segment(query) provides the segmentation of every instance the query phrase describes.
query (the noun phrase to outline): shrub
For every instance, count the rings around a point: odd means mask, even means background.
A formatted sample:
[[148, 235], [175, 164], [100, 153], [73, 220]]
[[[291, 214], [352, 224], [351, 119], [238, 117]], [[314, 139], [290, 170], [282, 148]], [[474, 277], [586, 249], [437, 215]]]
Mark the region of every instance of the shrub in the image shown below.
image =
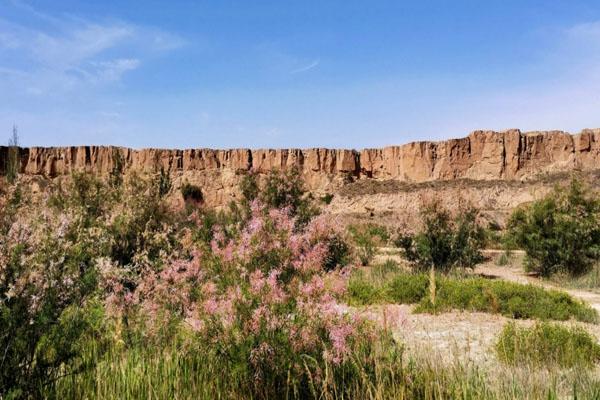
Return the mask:
[[158, 177], [158, 183], [157, 181], [158, 190], [158, 194], [160, 198], [164, 197], [171, 191], [172, 185], [171, 179], [170, 175], [168, 171], [165, 171], [164, 167], [161, 166], [160, 173]]
[[350, 260], [351, 250], [346, 240], [339, 233], [335, 233], [328, 237], [325, 241], [327, 248], [326, 254], [324, 258], [323, 267], [325, 271], [331, 271], [338, 267], [347, 265]]
[[10, 184], [14, 183], [18, 176], [20, 168], [20, 159], [19, 138], [16, 125], [15, 127], [14, 125], [12, 135], [8, 142], [8, 146], [6, 162], [5, 169], [6, 179]]
[[599, 221], [600, 203], [591, 190], [577, 180], [573, 179], [568, 189], [558, 187], [551, 193], [544, 198], [514, 212], [509, 222], [509, 232], [516, 244], [525, 250], [527, 258], [527, 268], [544, 276], [549, 276], [562, 270], [574, 275], [585, 273], [600, 256], [600, 225]]
[[510, 262], [510, 255], [507, 253], [509, 252], [502, 252], [497, 258], [495, 263], [496, 263], [497, 266], [505, 266], [509, 264]]
[[[190, 256], [174, 258], [162, 271], [147, 269], [132, 282], [118, 280], [114, 283], [109, 307], [132, 322], [140, 311], [152, 333], [173, 322], [184, 325], [194, 334], [198, 351], [215, 360], [226, 369], [238, 371], [255, 398], [278, 398], [279, 388], [289, 384], [289, 379], [294, 379], [297, 389], [307, 395], [312, 382], [322, 380], [328, 365], [338, 372], [350, 367], [352, 353], [369, 342], [363, 340], [369, 331], [366, 324], [356, 317], [344, 312], [333, 296], [342, 294], [345, 284], [326, 283], [322, 272], [328, 245], [322, 239], [331, 237], [333, 230], [322, 218], [313, 219], [303, 230], [295, 230], [295, 222], [287, 210], [268, 209], [253, 201], [251, 219], [231, 240], [223, 234], [223, 227], [215, 224], [209, 250], [202, 247], [191, 249]], [[338, 274], [337, 282], [343, 282], [343, 274]]]
[[590, 367], [600, 360], [600, 346], [592, 335], [582, 328], [577, 326], [567, 327], [559, 325], [542, 322], [530, 327], [519, 327], [513, 323], [508, 323], [499, 335], [495, 348], [500, 360], [508, 364], [526, 364], [540, 366], [556, 365], [568, 368], [576, 366]]
[[186, 202], [191, 201], [198, 203], [203, 202], [203, 195], [202, 190], [198, 186], [185, 182], [181, 187], [181, 191], [183, 198]]
[[389, 239], [389, 234], [386, 228], [382, 226], [374, 224], [361, 224], [359, 225], [352, 225], [348, 227], [348, 232], [349, 232], [355, 247], [355, 251], [361, 265], [366, 266], [372, 261], [376, 253], [377, 247], [378, 247], [386, 243]]
[[11, 398], [39, 397], [44, 385], [51, 383], [61, 374], [77, 372], [88, 365], [88, 360], [82, 352], [82, 343], [102, 336], [103, 312], [98, 303], [94, 301], [97, 288], [98, 275], [95, 266], [95, 258], [106, 251], [108, 244], [107, 236], [90, 223], [88, 207], [72, 208], [66, 212], [46, 207], [40, 216], [38, 205], [23, 203], [13, 217], [8, 232], [0, 242], [0, 347], [2, 351], [0, 374], [0, 396]]
[[284, 171], [273, 170], [267, 175], [264, 187], [259, 192], [258, 199], [269, 208], [275, 209], [284, 208], [289, 208], [292, 215], [296, 217], [297, 226], [302, 226], [306, 224], [320, 212], [312, 203], [310, 198], [305, 196], [306, 192], [301, 174], [297, 168], [291, 168]]
[[389, 283], [387, 287], [388, 298], [395, 303], [406, 304], [418, 303], [419, 301], [427, 296], [430, 281], [428, 276], [425, 274], [409, 275], [411, 274], [400, 274], [392, 279]]
[[421, 215], [423, 223], [423, 230], [415, 235], [400, 237], [396, 242], [403, 248], [406, 258], [410, 261], [421, 271], [427, 270], [433, 265], [436, 270], [446, 273], [455, 267], [472, 268], [483, 259], [481, 249], [485, 243], [485, 232], [478, 222], [478, 210], [471, 206], [463, 207], [454, 217], [438, 200], [424, 206], [421, 211]]
[[113, 148], [112, 156], [113, 166], [109, 176], [109, 183], [111, 187], [116, 189], [120, 187], [123, 183], [124, 161], [121, 151], [117, 148]]
[[334, 197], [334, 195], [330, 193], [326, 193], [325, 195], [321, 196], [320, 200], [325, 204], [328, 205], [331, 203]]

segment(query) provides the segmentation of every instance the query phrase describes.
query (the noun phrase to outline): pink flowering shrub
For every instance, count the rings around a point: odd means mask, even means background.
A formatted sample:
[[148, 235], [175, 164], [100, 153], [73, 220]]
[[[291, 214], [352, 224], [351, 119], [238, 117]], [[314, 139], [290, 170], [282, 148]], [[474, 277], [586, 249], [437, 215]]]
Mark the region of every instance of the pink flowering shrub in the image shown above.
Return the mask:
[[344, 292], [347, 269], [325, 274], [322, 266], [328, 250], [325, 240], [335, 231], [323, 217], [314, 218], [302, 231], [295, 231], [295, 220], [290, 216], [289, 209], [267, 209], [256, 201], [251, 204], [250, 219], [233, 239], [227, 239], [222, 226], [215, 225], [210, 247], [194, 246], [186, 256], [174, 259], [163, 270], [146, 270], [134, 284], [135, 289], [129, 292], [117, 278], [112, 284], [114, 289], [108, 299], [109, 305], [114, 312], [131, 315], [134, 311], [144, 316], [149, 326], [160, 327], [175, 319], [194, 335], [199, 351], [207, 352], [221, 361], [224, 365], [245, 375], [256, 396], [272, 394], [292, 377], [301, 386], [310, 381], [318, 381], [324, 378], [326, 364], [342, 370], [348, 364], [354, 351], [372, 333], [367, 323], [351, 313], [335, 300]]

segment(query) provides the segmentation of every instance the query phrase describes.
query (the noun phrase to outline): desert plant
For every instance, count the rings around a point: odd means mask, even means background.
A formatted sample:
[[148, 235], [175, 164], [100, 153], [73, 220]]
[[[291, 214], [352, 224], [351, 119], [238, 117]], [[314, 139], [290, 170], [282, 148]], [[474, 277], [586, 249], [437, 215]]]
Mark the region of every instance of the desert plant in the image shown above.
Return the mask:
[[485, 243], [485, 232], [478, 222], [478, 210], [471, 206], [463, 206], [455, 216], [442, 205], [440, 201], [434, 201], [423, 206], [421, 212], [423, 230], [415, 235], [402, 236], [395, 241], [401, 246], [407, 259], [413, 263], [420, 270], [427, 270], [433, 265], [436, 270], [446, 273], [450, 271], [455, 267], [472, 268], [483, 259], [481, 249]]
[[348, 231], [354, 243], [355, 251], [361, 265], [366, 266], [372, 261], [375, 255], [377, 248], [388, 240], [389, 236], [385, 227], [373, 224], [361, 224], [359, 225], [352, 225], [348, 227]]
[[44, 386], [50, 384], [62, 374], [79, 372], [90, 364], [80, 349], [87, 339], [94, 340], [102, 336], [103, 310], [101, 303], [95, 301], [98, 277], [94, 259], [105, 252], [108, 247], [108, 237], [90, 223], [86, 207], [74, 207], [65, 212], [47, 207], [40, 217], [37, 207], [22, 203], [17, 213], [13, 213], [9, 230], [0, 242], [0, 346], [2, 353], [0, 360], [0, 397], [13, 398], [41, 397], [40, 393]]
[[19, 138], [18, 131], [16, 126], [17, 125], [13, 126], [12, 134], [8, 142], [8, 152], [7, 156], [5, 169], [6, 173], [6, 178], [9, 183], [14, 183], [18, 175], [20, 167], [20, 159]]
[[204, 197], [201, 188], [196, 185], [190, 184], [189, 182], [185, 182], [181, 187], [181, 192], [183, 199], [187, 202], [192, 202], [199, 203], [203, 201]]
[[161, 166], [160, 172], [158, 178], [157, 187], [158, 185], [158, 194], [160, 198], [164, 197], [171, 191], [172, 185], [171, 179], [170, 175], [168, 171], [165, 171], [164, 167]]
[[279, 387], [285, 386], [291, 376], [303, 392], [309, 388], [313, 379], [321, 379], [328, 363], [345, 368], [353, 351], [358, 351], [368, 326], [359, 320], [341, 312], [333, 295], [344, 287], [325, 284], [322, 267], [327, 248], [324, 238], [331, 237], [333, 229], [321, 218], [314, 219], [303, 230], [297, 231], [289, 210], [266, 209], [254, 201], [251, 219], [238, 236], [228, 239], [219, 225], [214, 226], [209, 252], [197, 247], [190, 257], [174, 259], [160, 271], [148, 269], [132, 283], [114, 282], [110, 309], [118, 310], [131, 321], [137, 310], [144, 312], [145, 322], [159, 329], [173, 321], [188, 327], [195, 335], [199, 351], [216, 360], [226, 368], [238, 369], [255, 398], [277, 397]]
[[320, 197], [321, 202], [322, 202], [327, 205], [329, 205], [332, 201], [334, 197], [334, 195], [330, 193], [326, 193], [326, 194]]
[[456, 278], [444, 275], [435, 275], [435, 305], [431, 300], [431, 275], [425, 272], [417, 273], [398, 272], [394, 275], [389, 275], [383, 283], [379, 280], [373, 281], [366, 273], [354, 273], [349, 282], [348, 293], [348, 301], [354, 305], [362, 305], [386, 303], [418, 304], [414, 312], [444, 312], [452, 310], [460, 310], [501, 314], [514, 319], [526, 319], [531, 318], [563, 321], [572, 318], [585, 322], [597, 323], [598, 313], [588, 305], [575, 299], [566, 293], [554, 290], [549, 290], [536, 286], [479, 278]]
[[331, 271], [338, 267], [342, 267], [347, 265], [350, 259], [351, 251], [349, 244], [342, 235], [338, 233], [334, 233], [324, 240], [327, 246], [327, 251], [324, 258], [323, 267], [325, 271]]
[[556, 324], [542, 322], [530, 327], [520, 327], [513, 323], [508, 323], [499, 335], [495, 348], [500, 360], [509, 364], [531, 364], [539, 366], [548, 366], [555, 365], [568, 368], [575, 366], [591, 367], [600, 360], [600, 346], [595, 338], [583, 328], [575, 326], [567, 327]]
[[123, 181], [124, 161], [121, 151], [117, 148], [113, 148], [112, 155], [113, 168], [112, 169], [109, 176], [109, 183], [112, 188], [118, 188], [122, 185]]
[[509, 222], [509, 232], [514, 242], [526, 252], [526, 266], [529, 270], [537, 272], [543, 276], [549, 276], [557, 272], [562, 271], [575, 275], [579, 275], [588, 271], [595, 261], [600, 258], [600, 202], [592, 191], [579, 181], [573, 178], [568, 188], [557, 187], [544, 198], [514, 212]]

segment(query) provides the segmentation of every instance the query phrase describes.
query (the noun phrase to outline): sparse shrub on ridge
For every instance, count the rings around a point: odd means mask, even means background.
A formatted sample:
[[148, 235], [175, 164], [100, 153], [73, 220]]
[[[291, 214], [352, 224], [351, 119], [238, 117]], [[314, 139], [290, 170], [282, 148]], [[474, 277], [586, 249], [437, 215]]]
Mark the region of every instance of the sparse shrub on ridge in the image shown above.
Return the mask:
[[545, 277], [561, 271], [576, 275], [586, 273], [600, 257], [600, 202], [595, 193], [578, 180], [573, 179], [568, 188], [556, 187], [554, 191], [542, 199], [515, 211], [511, 217], [508, 226], [511, 239], [526, 252], [526, 266], [528, 270], [534, 271]]
[[183, 198], [186, 202], [190, 202], [201, 203], [204, 199], [204, 197], [201, 188], [196, 185], [191, 184], [186, 181], [181, 187], [181, 193]]

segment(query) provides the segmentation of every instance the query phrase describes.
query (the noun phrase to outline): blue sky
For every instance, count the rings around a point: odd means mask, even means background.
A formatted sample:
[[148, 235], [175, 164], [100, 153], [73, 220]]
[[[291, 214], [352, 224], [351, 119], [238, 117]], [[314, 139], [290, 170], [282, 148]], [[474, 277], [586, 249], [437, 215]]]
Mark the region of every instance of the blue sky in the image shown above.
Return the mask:
[[333, 147], [360, 148], [463, 136], [473, 130], [519, 128], [526, 130], [560, 129], [575, 132], [587, 127], [600, 127], [600, 4], [599, 0], [540, 1], [525, 0], [351, 1], [260, 1], [116, 1], [0, 0], [0, 127], [8, 139], [13, 125], [18, 124], [22, 145], [115, 144], [136, 147]]

